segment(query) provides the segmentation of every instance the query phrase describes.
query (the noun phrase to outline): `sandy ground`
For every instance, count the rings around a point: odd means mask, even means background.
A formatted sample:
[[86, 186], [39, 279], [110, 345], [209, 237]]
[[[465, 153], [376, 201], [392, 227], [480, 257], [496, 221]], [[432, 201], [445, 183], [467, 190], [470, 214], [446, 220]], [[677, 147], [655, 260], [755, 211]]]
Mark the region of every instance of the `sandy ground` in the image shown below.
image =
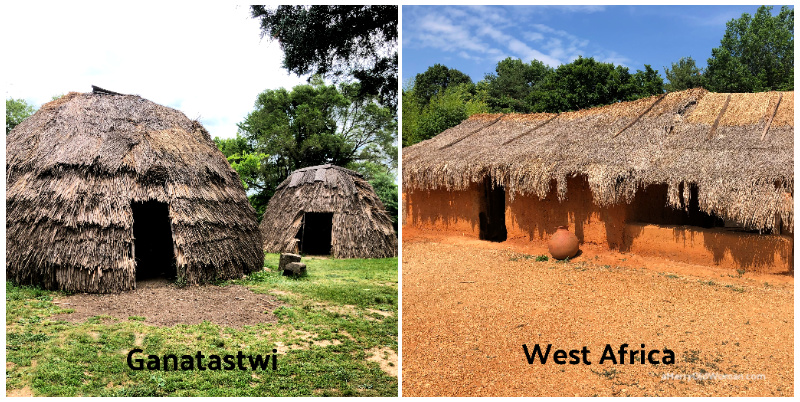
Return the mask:
[[[403, 293], [403, 396], [793, 396], [793, 276], [731, 272], [713, 267], [697, 266], [590, 248], [568, 263], [538, 262], [529, 256], [547, 253], [545, 244], [493, 243], [442, 233], [403, 228]], [[598, 363], [607, 343], [616, 351], [625, 342], [631, 349], [660, 350], [667, 348], [675, 353], [675, 365]], [[566, 350], [588, 348], [590, 364], [555, 364], [550, 357], [546, 364], [528, 364], [522, 344], [532, 349], [535, 344]], [[692, 375], [696, 373], [731, 375], [756, 375], [764, 378], [692, 379], [663, 379], [663, 375]]]
[[144, 323], [161, 326], [173, 326], [177, 324], [197, 324], [206, 320], [212, 323], [230, 327], [238, 327], [264, 322], [274, 322], [278, 320], [271, 312], [281, 304], [275, 297], [265, 294], [255, 294], [244, 286], [232, 285], [222, 287], [211, 285], [177, 287], [163, 278], [145, 281], [138, 281], [136, 290], [114, 294], [77, 294], [57, 299], [55, 303], [63, 308], [74, 309], [74, 313], [62, 314], [57, 318], [72, 322], [82, 322], [91, 317], [99, 315], [107, 315], [124, 320], [132, 316], [145, 317]]

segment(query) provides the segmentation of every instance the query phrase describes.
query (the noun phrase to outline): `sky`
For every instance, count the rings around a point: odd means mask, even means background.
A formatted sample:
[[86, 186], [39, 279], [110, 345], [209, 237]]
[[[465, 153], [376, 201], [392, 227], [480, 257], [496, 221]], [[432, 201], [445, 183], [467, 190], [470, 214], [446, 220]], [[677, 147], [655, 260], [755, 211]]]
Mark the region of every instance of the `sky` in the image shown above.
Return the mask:
[[2, 6], [3, 54], [3, 73], [6, 98], [23, 99], [37, 108], [54, 96], [73, 92], [91, 92], [91, 84], [116, 92], [138, 95], [153, 102], [180, 110], [191, 119], [198, 119], [213, 137], [230, 138], [236, 136], [237, 126], [253, 108], [257, 95], [267, 89], [288, 88], [305, 83], [307, 78], [288, 74], [281, 66], [283, 54], [277, 42], [260, 38], [259, 21], [249, 17], [249, 7], [205, 2], [190, 6], [165, 2], [116, 5], [101, 3], [45, 3], [21, 2], [7, 2]]
[[[714, 47], [718, 47], [726, 29], [726, 22], [739, 17], [744, 13], [754, 14], [759, 6], [599, 6], [454, 6], [402, 6], [402, 59], [403, 83], [437, 63], [456, 69], [467, 74], [476, 82], [482, 80], [486, 74], [495, 72], [497, 62], [508, 57], [521, 59], [527, 63], [534, 59], [541, 61], [552, 67], [571, 62], [581, 56], [628, 67], [632, 73], [648, 64], [663, 76], [664, 68], [684, 57], [691, 56], [701, 68], [705, 67]], [[777, 15], [781, 6], [774, 6], [772, 14]]]

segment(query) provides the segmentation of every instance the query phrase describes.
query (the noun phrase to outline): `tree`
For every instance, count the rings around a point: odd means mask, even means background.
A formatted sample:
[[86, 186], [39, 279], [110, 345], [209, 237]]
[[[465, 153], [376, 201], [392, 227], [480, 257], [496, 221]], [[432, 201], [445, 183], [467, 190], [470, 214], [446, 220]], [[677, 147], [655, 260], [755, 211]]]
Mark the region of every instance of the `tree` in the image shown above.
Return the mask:
[[645, 64], [645, 70], [643, 71], [639, 70], [631, 76], [625, 96], [625, 101], [633, 100], [664, 93], [664, 83], [657, 70], [652, 69], [651, 65]]
[[352, 77], [360, 82], [360, 95], [376, 97], [381, 104], [396, 112], [397, 102], [397, 35], [397, 6], [390, 5], [356, 6], [343, 5], [329, 6], [279, 6], [273, 10], [261, 5], [255, 5], [251, 7], [251, 17], [260, 19], [262, 36], [278, 40], [284, 52], [283, 66], [289, 71], [299, 75], [310, 73], [333, 78], [337, 82], [345, 77]]
[[217, 141], [218, 146], [240, 174], [251, 195], [250, 199], [257, 211], [262, 211], [277, 186], [293, 171], [300, 168], [328, 163], [346, 167], [357, 162], [384, 166], [388, 175], [397, 167], [396, 129], [398, 124], [388, 108], [380, 106], [373, 97], [361, 97], [359, 83], [341, 83], [338, 87], [324, 84], [319, 76], [311, 78], [311, 83], [294, 87], [291, 91], [285, 89], [267, 90], [258, 95], [253, 111], [239, 124], [240, 134], [234, 139]]
[[408, 146], [420, 141], [417, 137], [416, 131], [422, 111], [422, 106], [418, 100], [413, 85], [408, 90], [404, 89], [402, 92], [402, 109], [403, 113], [402, 126], [402, 147]]
[[683, 57], [676, 63], [671, 63], [672, 69], [664, 67], [666, 79], [670, 82], [665, 85], [665, 89], [669, 92], [674, 92], [703, 86], [703, 75], [702, 70], [697, 67], [694, 59], [690, 57]]
[[628, 101], [663, 93], [663, 81], [658, 74], [657, 70], [653, 70], [649, 65], [645, 65], [645, 71], [639, 71], [632, 75], [626, 67], [596, 61], [592, 58], [584, 58], [580, 57], [571, 63], [560, 65], [553, 73], [546, 75], [542, 82], [531, 95], [534, 112], [559, 112], [577, 110], [624, 101]]
[[452, 86], [463, 84], [473, 85], [471, 77], [456, 69], [452, 69], [440, 64], [435, 64], [427, 69], [424, 73], [420, 73], [415, 76], [414, 83], [414, 93], [420, 103], [424, 105], [429, 103], [432, 97]]
[[496, 69], [496, 74], [487, 74], [484, 80], [487, 85], [489, 106], [492, 112], [512, 112], [527, 113], [532, 111], [532, 103], [531, 94], [536, 86], [548, 75], [552, 72], [552, 68], [537, 60], [533, 60], [528, 64], [524, 63], [519, 59], [514, 59], [510, 57], [498, 62]]
[[232, 168], [237, 171], [245, 189], [249, 193], [248, 197], [251, 204], [255, 209], [259, 220], [263, 214], [268, 201], [273, 193], [258, 192], [254, 190], [262, 189], [267, 187], [265, 180], [268, 174], [267, 166], [268, 155], [263, 153], [256, 152], [248, 140], [237, 133], [236, 138], [224, 139], [216, 137], [214, 139], [215, 144], [226, 157]]
[[34, 107], [30, 105], [23, 99], [6, 99], [6, 132], [7, 134], [15, 127], [28, 117], [32, 115], [35, 111]]
[[392, 220], [393, 226], [396, 233], [398, 229], [398, 187], [396, 181], [396, 177], [385, 166], [368, 161], [366, 162], [356, 162], [351, 164], [348, 168], [357, 171], [363, 175], [373, 188], [383, 204], [387, 213]]
[[726, 30], [719, 47], [712, 49], [712, 57], [708, 59], [705, 78], [708, 89], [717, 92], [757, 92], [775, 90], [793, 90], [793, 48], [793, 35], [794, 11], [787, 6], [783, 6], [777, 16], [771, 16], [772, 7], [760, 6], [754, 16], [745, 13], [738, 19], [733, 19], [726, 24]]
[[408, 146], [433, 137], [445, 130], [458, 124], [473, 114], [480, 113], [485, 113], [489, 111], [488, 105], [480, 98], [470, 93], [470, 84], [461, 84], [456, 86], [451, 86], [434, 96], [428, 104], [423, 106], [419, 109], [411, 109], [417, 112], [418, 116], [411, 116], [408, 120], [414, 121], [414, 126], [406, 125], [406, 109], [404, 109], [403, 145]]

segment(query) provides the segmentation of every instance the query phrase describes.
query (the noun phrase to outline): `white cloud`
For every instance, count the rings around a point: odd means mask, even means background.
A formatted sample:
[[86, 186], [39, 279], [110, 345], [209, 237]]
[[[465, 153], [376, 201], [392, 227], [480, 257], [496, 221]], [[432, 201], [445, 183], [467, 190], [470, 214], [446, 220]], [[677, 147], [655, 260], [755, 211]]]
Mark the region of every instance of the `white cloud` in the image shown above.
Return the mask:
[[531, 41], [539, 41], [543, 39], [544, 39], [544, 35], [540, 33], [536, 32], [523, 32], [523, 35], [526, 40]]
[[241, 122], [252, 109], [257, 94], [266, 89], [290, 88], [305, 81], [305, 77], [292, 76], [281, 68], [282, 52], [277, 44], [261, 38], [258, 21], [250, 18], [248, 7], [209, 3], [194, 7], [166, 3], [155, 6], [118, 6], [100, 3], [84, 4], [48, 3], [47, 8], [37, 3], [12, 2], [3, 7], [7, 17], [2, 29], [4, 37], [14, 39], [5, 41], [4, 75], [6, 83], [5, 97], [22, 98], [36, 105], [49, 101], [52, 96], [72, 91], [88, 92], [94, 84], [116, 92], [136, 94], [157, 103], [179, 109], [190, 118], [199, 118], [213, 136], [232, 137], [236, 132], [236, 123]]
[[[590, 41], [560, 29], [556, 29], [537, 21], [541, 7], [534, 7], [511, 9], [486, 6], [474, 6], [470, 7], [404, 7], [405, 21], [403, 26], [404, 46], [436, 49], [445, 54], [452, 54], [463, 59], [479, 62], [502, 60], [507, 57], [519, 58], [526, 62], [535, 59], [553, 67], [570, 62], [580, 55], [590, 57], [594, 53], [601, 54], [605, 59], [622, 60], [626, 59], [614, 53], [600, 50], [593, 52], [589, 51]], [[574, 7], [549, 7], [565, 12], [575, 12], [588, 13], [602, 11], [604, 7], [590, 6], [578, 6]], [[518, 15], [525, 15], [522, 19]]]

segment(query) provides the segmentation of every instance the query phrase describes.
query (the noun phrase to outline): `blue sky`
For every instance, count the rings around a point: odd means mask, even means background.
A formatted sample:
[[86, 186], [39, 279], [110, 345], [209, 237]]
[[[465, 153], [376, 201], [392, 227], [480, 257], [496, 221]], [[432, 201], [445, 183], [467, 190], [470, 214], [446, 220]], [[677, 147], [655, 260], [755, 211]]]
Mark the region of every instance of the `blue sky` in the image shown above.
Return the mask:
[[[526, 62], [537, 59], [553, 67], [570, 62], [580, 56], [629, 67], [632, 73], [649, 64], [663, 76], [664, 66], [670, 67], [682, 57], [690, 56], [696, 60], [699, 67], [705, 67], [713, 47], [718, 47], [726, 29], [726, 22], [739, 17], [744, 13], [754, 14], [759, 6], [680, 6], [402, 6], [402, 77], [403, 83], [437, 63], [459, 70], [471, 76], [475, 82], [483, 79], [485, 74], [494, 73], [497, 62], [507, 57], [518, 58]], [[775, 6], [772, 11], [774, 16], [779, 12], [780, 6]]]

